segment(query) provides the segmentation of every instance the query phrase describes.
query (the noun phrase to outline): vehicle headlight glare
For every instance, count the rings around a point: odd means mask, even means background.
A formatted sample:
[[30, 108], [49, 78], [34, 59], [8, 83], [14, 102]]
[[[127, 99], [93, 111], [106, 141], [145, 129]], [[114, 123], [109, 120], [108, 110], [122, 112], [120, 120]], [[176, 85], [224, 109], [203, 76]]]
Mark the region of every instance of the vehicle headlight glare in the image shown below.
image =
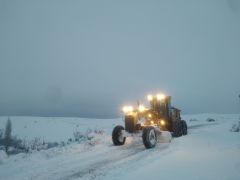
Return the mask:
[[162, 120], [161, 119], [160, 124], [164, 126], [166, 124], [164, 120]]
[[157, 94], [157, 100], [161, 100], [165, 99], [166, 96], [163, 94]]
[[152, 95], [148, 95], [147, 97], [148, 101], [152, 101], [153, 100], [153, 96]]

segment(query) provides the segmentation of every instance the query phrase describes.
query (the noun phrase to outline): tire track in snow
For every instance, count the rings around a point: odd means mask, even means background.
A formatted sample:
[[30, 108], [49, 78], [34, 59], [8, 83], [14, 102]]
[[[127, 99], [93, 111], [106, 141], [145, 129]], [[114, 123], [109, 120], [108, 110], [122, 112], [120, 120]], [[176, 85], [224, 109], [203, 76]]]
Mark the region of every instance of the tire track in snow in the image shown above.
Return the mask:
[[[93, 163], [87, 167], [64, 178], [62, 179], [65, 180], [80, 179], [84, 178], [89, 179], [95, 179], [99, 178], [100, 179], [104, 177], [109, 169], [124, 167], [123, 164], [128, 164], [129, 167], [129, 162], [134, 166], [136, 165], [136, 161], [145, 159], [143, 157], [147, 157], [151, 154], [158, 153], [168, 148], [169, 143], [162, 143], [165, 145], [161, 146], [160, 146], [156, 149], [147, 150], [143, 145], [142, 143], [140, 144], [121, 148], [117, 147], [119, 149], [114, 149], [118, 154], [115, 156], [102, 159]], [[128, 152], [120, 153], [123, 151], [127, 151]]]
[[145, 147], [141, 144], [133, 144], [125, 146], [119, 147], [121, 146], [114, 147], [114, 149], [111, 148], [108, 153], [103, 154], [104, 156], [98, 160], [92, 163], [80, 170], [79, 169], [75, 172], [68, 176], [62, 179], [65, 180], [82, 178], [86, 177], [88, 179], [95, 179], [100, 176], [105, 176], [103, 175], [107, 173], [105, 169], [109, 169], [110, 166], [114, 166], [119, 165], [125, 162], [130, 158], [130, 159], [138, 155], [145, 150]]
[[[121, 161], [124, 161], [125, 162], [128, 158], [133, 156], [143, 151], [143, 148], [138, 148], [134, 150], [136, 151], [131, 151], [123, 154], [119, 156], [111, 157], [106, 158], [89, 165], [89, 166], [71, 175], [63, 179], [66, 180], [74, 179], [78, 178], [82, 178], [87, 175], [93, 176], [93, 177], [89, 179], [95, 179], [96, 175], [94, 175], [95, 173], [98, 174], [98, 173], [103, 175], [106, 173], [102, 172], [105, 168], [106, 168], [113, 164], [124, 163]], [[101, 172], [97, 172], [97, 171], [101, 171]], [[120, 161], [122, 162], [119, 162]]]
[[[69, 156], [61, 158], [61, 161], [50, 161], [47, 168], [43, 171], [39, 172], [28, 178], [31, 179], [49, 179], [53, 180], [55, 179], [59, 180], [60, 179], [65, 180], [70, 179], [74, 179], [87, 176], [88, 175], [94, 175], [96, 171], [104, 169], [107, 166], [111, 164], [116, 164], [115, 161], [119, 162], [140, 152], [146, 150], [142, 143], [131, 142], [127, 142], [125, 146], [114, 146], [110, 145], [106, 146], [102, 149], [103, 148], [93, 150], [79, 154], [75, 159], [74, 156]], [[100, 152], [95, 152], [98, 151]]]

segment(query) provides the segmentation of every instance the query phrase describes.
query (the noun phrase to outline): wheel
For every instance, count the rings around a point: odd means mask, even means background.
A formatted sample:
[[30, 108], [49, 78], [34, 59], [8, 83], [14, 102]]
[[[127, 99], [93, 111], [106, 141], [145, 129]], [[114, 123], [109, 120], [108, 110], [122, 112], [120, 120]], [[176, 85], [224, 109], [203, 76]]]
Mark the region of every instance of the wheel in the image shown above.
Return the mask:
[[122, 130], [124, 130], [124, 127], [123, 127], [119, 125], [115, 127], [112, 132], [112, 140], [114, 145], [123, 145], [125, 143], [126, 137], [123, 137]]
[[186, 121], [182, 120], [182, 133], [183, 135], [187, 135], [188, 134], [187, 125]]
[[155, 146], [157, 142], [157, 135], [155, 130], [154, 127], [148, 126], [150, 127], [145, 127], [143, 130], [142, 138], [143, 140], [143, 144], [144, 144], [146, 148], [151, 148], [155, 147]]
[[182, 136], [183, 132], [182, 124], [181, 120], [177, 120], [173, 122], [173, 137], [178, 137]]

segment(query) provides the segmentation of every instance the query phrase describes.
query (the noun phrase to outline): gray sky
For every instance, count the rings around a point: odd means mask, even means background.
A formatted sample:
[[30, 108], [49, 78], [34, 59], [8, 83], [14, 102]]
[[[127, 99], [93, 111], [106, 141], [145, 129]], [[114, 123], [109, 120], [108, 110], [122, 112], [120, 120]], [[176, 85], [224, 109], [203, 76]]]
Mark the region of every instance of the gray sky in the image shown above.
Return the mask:
[[0, 0], [0, 115], [28, 115], [51, 116], [74, 116], [106, 118], [120, 116], [121, 105], [135, 103], [137, 99], [144, 100], [147, 93], [163, 92], [172, 96], [174, 105], [178, 106], [185, 113], [201, 113], [205, 112], [224, 113], [238, 113], [240, 109], [238, 98], [240, 91], [240, 0], [144, 0], [109, 1], [89, 0], [82, 1], [72, 0], [65, 1], [59, 0], [20, 0]]

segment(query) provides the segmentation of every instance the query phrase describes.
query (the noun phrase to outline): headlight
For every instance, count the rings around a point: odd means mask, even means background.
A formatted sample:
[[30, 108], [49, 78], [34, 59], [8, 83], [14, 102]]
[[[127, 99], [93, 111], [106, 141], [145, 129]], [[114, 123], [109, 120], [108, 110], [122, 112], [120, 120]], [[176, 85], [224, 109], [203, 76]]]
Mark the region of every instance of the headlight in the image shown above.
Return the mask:
[[161, 119], [160, 124], [164, 126], [166, 124], [164, 120], [162, 120]]
[[124, 113], [128, 112], [128, 106], [124, 106], [122, 109], [122, 110]]
[[157, 100], [161, 100], [165, 99], [166, 96], [163, 94], [157, 94]]
[[133, 107], [131, 106], [128, 107], [129, 112], [132, 112], [133, 111]]
[[133, 107], [131, 106], [124, 106], [122, 110], [124, 113], [132, 112], [133, 111]]
[[152, 101], [153, 100], [153, 96], [152, 95], [148, 95], [147, 97], [148, 101]]
[[139, 110], [141, 112], [145, 111], [145, 107], [143, 105], [139, 105], [138, 111]]

